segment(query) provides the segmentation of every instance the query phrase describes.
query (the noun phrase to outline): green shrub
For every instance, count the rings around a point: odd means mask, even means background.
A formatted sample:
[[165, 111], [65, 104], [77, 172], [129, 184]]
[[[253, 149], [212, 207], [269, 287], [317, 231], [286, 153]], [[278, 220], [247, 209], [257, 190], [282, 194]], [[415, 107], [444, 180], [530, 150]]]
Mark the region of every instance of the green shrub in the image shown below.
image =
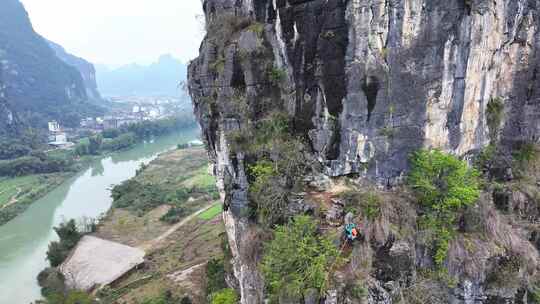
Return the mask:
[[513, 157], [515, 161], [521, 165], [527, 165], [536, 159], [538, 153], [536, 145], [532, 143], [524, 143], [526, 144], [522, 144], [513, 154]]
[[227, 139], [231, 147], [231, 150], [235, 152], [242, 152], [250, 154], [261, 154], [270, 151], [281, 142], [285, 142], [294, 139], [290, 137], [291, 123], [291, 117], [286, 113], [278, 111], [275, 111], [270, 113], [265, 117], [256, 122], [253, 127], [245, 130], [235, 130], [227, 133]]
[[217, 14], [206, 24], [206, 28], [207, 34], [208, 39], [218, 46], [218, 50], [223, 50], [225, 46], [229, 44], [235, 35], [235, 34], [248, 27], [252, 23], [250, 19], [242, 16], [237, 16], [234, 14]]
[[249, 27], [248, 25], [247, 30], [255, 33], [260, 36], [261, 35], [263, 34], [264, 30], [264, 24], [259, 22], [253, 22]]
[[256, 208], [258, 212], [259, 220], [264, 223], [270, 225], [281, 220], [284, 216], [283, 212], [286, 210], [287, 202], [287, 193], [280, 181], [279, 175], [275, 168], [275, 164], [267, 160], [262, 160], [252, 165], [248, 166], [248, 174], [252, 182], [250, 183], [249, 192], [251, 198], [256, 204]]
[[286, 79], [287, 75], [286, 71], [282, 69], [275, 67], [271, 67], [267, 73], [267, 77], [268, 77], [270, 83], [274, 86], [279, 86]]
[[254, 181], [265, 179], [270, 177], [276, 175], [276, 169], [274, 163], [271, 162], [267, 160], [262, 160], [253, 165], [249, 165], [248, 168], [248, 174], [250, 175], [251, 179], [256, 180]]
[[335, 38], [336, 35], [334, 31], [330, 30], [323, 32], [320, 36], [325, 39], [330, 39], [328, 40]]
[[190, 297], [186, 296], [185, 296], [180, 300], [180, 304], [191, 304], [193, 303]]
[[224, 289], [211, 295], [211, 303], [214, 304], [237, 304], [238, 300], [238, 296], [236, 292], [232, 289]]
[[327, 279], [332, 266], [338, 258], [339, 251], [329, 238], [318, 235], [316, 222], [310, 216], [297, 216], [287, 224], [277, 227], [274, 233], [274, 239], [265, 244], [262, 262], [262, 271], [264, 275], [266, 284], [271, 296], [276, 297], [283, 293], [292, 296], [301, 296], [306, 289], [314, 288], [321, 292], [326, 288]]
[[372, 191], [366, 192], [360, 192], [351, 190], [345, 192], [340, 195], [344, 201], [345, 207], [345, 212], [350, 212], [356, 215], [361, 214], [367, 217], [368, 220], [373, 220], [379, 216], [381, 212], [380, 207], [381, 203], [381, 199], [376, 193]]
[[231, 97], [230, 98], [230, 106], [226, 114], [228, 118], [234, 118], [249, 117], [249, 111], [250, 111], [246, 95], [245, 86], [245, 82], [240, 82], [235, 84], [239, 88], [235, 88]]
[[120, 135], [120, 131], [117, 129], [105, 129], [107, 130], [103, 130], [102, 135], [105, 138], [109, 139], [113, 139], [119, 136]]
[[486, 114], [487, 124], [489, 128], [490, 138], [493, 144], [496, 140], [502, 122], [504, 111], [504, 104], [501, 98], [496, 98], [492, 98], [488, 103], [486, 109]]
[[448, 208], [455, 209], [472, 204], [478, 199], [479, 195], [478, 172], [468, 166], [466, 162], [460, 160], [454, 156], [444, 153], [438, 150], [421, 150], [412, 154], [411, 161], [411, 170], [408, 179], [408, 183], [412, 188], [416, 194], [421, 204], [426, 207], [437, 210], [443, 208]]
[[517, 179], [522, 179], [528, 176], [536, 176], [538, 172], [539, 159], [538, 146], [535, 144], [530, 142], [526, 142], [521, 144], [513, 151], [512, 155], [513, 159], [512, 168], [515, 175]]
[[190, 198], [190, 192], [188, 189], [184, 188], [180, 188], [175, 191], [175, 200], [179, 202], [182, 202]]
[[351, 286], [347, 286], [347, 290], [352, 297], [356, 299], [361, 299], [365, 298], [368, 294], [368, 291], [366, 287], [359, 282], [354, 282], [356, 283], [349, 285]]
[[482, 149], [482, 150], [478, 155], [475, 160], [475, 166], [480, 169], [478, 170], [486, 171], [490, 169], [494, 160], [494, 158], [497, 152], [497, 149], [495, 145], [491, 144]]
[[143, 173], [143, 171], [147, 169], [150, 166], [147, 164], [143, 163], [142, 162], [137, 170], [136, 168], [136, 176], [137, 176]]
[[65, 289], [65, 279], [61, 273], [55, 268], [49, 267], [40, 272], [37, 277], [38, 283], [41, 288], [41, 294], [45, 297], [58, 293], [63, 293]]
[[259, 221], [265, 225], [269, 226], [283, 221], [287, 215], [287, 207], [290, 196], [295, 189], [298, 189], [302, 177], [306, 169], [306, 161], [303, 155], [303, 145], [298, 141], [287, 141], [283, 142], [275, 142], [272, 153], [276, 156], [276, 160], [265, 159], [261, 159], [253, 165], [248, 165], [249, 195], [250, 201]]
[[396, 134], [396, 130], [388, 125], [380, 130], [379, 134], [386, 137], [390, 139], [394, 138], [395, 134]]
[[99, 154], [100, 149], [101, 151], [103, 141], [103, 137], [101, 134], [97, 134], [99, 135], [91, 136], [89, 139], [88, 151], [90, 155], [95, 155]]
[[64, 304], [92, 304], [97, 303], [93, 298], [92, 296], [87, 293], [83, 291], [69, 291], [64, 302]]
[[229, 243], [227, 234], [224, 232], [219, 235], [220, 239], [220, 246], [223, 253], [223, 265], [225, 273], [232, 273], [233, 271], [233, 267], [231, 262], [233, 258], [231, 249]]
[[519, 280], [521, 266], [525, 263], [519, 255], [511, 254], [510, 255], [498, 258], [497, 262], [492, 269], [486, 276], [486, 283], [490, 286], [495, 286], [501, 288], [508, 287], [519, 288]]
[[479, 174], [475, 169], [469, 168], [466, 162], [460, 160], [453, 156], [437, 150], [421, 150], [412, 154], [410, 161], [411, 165], [411, 170], [407, 181], [425, 212], [420, 219], [421, 226], [431, 231], [436, 238], [434, 242], [434, 259], [437, 266], [441, 267], [446, 259], [449, 243], [455, 233], [455, 226], [459, 212], [465, 207], [472, 205], [478, 200], [480, 193]]
[[188, 211], [183, 207], [171, 207], [167, 212], [167, 213], [163, 215], [160, 219], [160, 220], [169, 224], [173, 224], [177, 223], [184, 217], [188, 214]]
[[74, 220], [71, 220], [65, 223], [61, 223], [58, 227], [53, 228], [61, 240], [58, 241], [50, 242], [47, 253], [47, 258], [53, 267], [59, 266], [68, 256], [71, 250], [77, 245], [78, 241], [82, 238], [82, 234], [80, 233]]
[[291, 118], [286, 112], [274, 111], [253, 124], [252, 128], [229, 132], [226, 136], [232, 152], [242, 152], [246, 155], [248, 174], [250, 206], [249, 210], [245, 210], [244, 216], [248, 216], [259, 219], [263, 224], [272, 225], [284, 219], [287, 204], [292, 191], [298, 186], [304, 173], [307, 169], [308, 163], [304, 156], [304, 145], [301, 140], [291, 136]]
[[81, 141], [83, 142], [79, 142], [75, 147], [75, 153], [79, 156], [89, 155], [90, 154], [89, 149], [89, 143], [87, 142]]
[[73, 290], [69, 290], [71, 291], [58, 292], [50, 294], [45, 297], [45, 304], [97, 304], [98, 302], [89, 294], [83, 291]]
[[131, 132], [126, 132], [128, 133], [124, 133], [113, 139], [108, 140], [103, 142], [102, 146], [103, 150], [116, 151], [132, 147], [134, 145], [137, 143], [137, 138], [135, 134]]
[[224, 57], [220, 56], [216, 59], [216, 60], [209, 65], [209, 69], [213, 71], [218, 73], [222, 73], [224, 71], [225, 65], [226, 62]]
[[22, 140], [18, 139], [5, 139], [0, 136], [0, 160], [4, 160], [27, 156], [32, 152], [32, 148], [26, 143]]
[[[175, 304], [180, 302], [179, 298], [174, 297], [171, 291], [167, 290], [163, 292], [162, 292], [160, 296], [152, 298], [147, 298], [141, 302], [143, 303], [141, 304]], [[184, 301], [185, 297], [181, 300]], [[189, 298], [186, 299], [190, 300]]]
[[226, 135], [227, 141], [231, 150], [231, 152], [235, 153], [240, 152], [246, 152], [250, 150], [251, 148], [252, 143], [248, 135], [245, 131], [239, 130], [235, 130], [233, 131], [229, 131]]
[[163, 204], [166, 200], [166, 191], [158, 185], [152, 184], [143, 184], [134, 179], [130, 179], [114, 187], [111, 192], [113, 199], [113, 206], [116, 208], [127, 208], [133, 210], [139, 210], [143, 212], [146, 212]]
[[287, 136], [289, 136], [291, 129], [291, 119], [288, 114], [283, 112], [276, 111], [270, 113], [267, 117], [259, 121], [256, 126], [256, 138], [259, 144], [262, 144], [270, 141], [273, 139], [286, 139]]
[[225, 280], [225, 274], [224, 261], [221, 259], [213, 259], [208, 262], [206, 267], [207, 287], [207, 294], [211, 295], [224, 289], [227, 287]]
[[529, 289], [529, 294], [531, 303], [534, 304], [540, 304], [540, 287], [535, 286], [531, 286]]

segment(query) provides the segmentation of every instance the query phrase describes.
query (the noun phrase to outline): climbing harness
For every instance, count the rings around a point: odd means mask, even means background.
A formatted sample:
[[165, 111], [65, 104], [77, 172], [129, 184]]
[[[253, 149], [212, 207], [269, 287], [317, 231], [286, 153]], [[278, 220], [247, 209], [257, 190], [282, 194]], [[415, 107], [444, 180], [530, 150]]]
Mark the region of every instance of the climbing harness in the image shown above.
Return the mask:
[[356, 240], [358, 236], [359, 233], [358, 232], [356, 225], [352, 223], [350, 223], [345, 226], [345, 235], [347, 239], [347, 240], [352, 241]]
[[342, 255], [345, 248], [355, 240], [359, 237], [359, 232], [357, 227], [355, 223], [350, 223], [345, 225], [344, 230], [345, 240], [339, 251], [338, 255], [332, 264], [325, 276], [324, 285], [322, 286], [326, 286], [327, 283], [330, 275], [333, 271], [339, 259], [338, 257]]

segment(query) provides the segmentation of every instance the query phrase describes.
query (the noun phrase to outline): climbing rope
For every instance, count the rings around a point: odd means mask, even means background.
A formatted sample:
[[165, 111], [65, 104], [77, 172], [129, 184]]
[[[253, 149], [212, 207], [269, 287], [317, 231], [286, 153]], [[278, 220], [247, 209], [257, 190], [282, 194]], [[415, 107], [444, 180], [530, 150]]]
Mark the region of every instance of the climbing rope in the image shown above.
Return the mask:
[[324, 282], [321, 291], [326, 290], [326, 288], [329, 278], [330, 274], [332, 273], [334, 268], [342, 254], [349, 241], [346, 237], [343, 245], [339, 251], [339, 252], [329, 270], [326, 274]]

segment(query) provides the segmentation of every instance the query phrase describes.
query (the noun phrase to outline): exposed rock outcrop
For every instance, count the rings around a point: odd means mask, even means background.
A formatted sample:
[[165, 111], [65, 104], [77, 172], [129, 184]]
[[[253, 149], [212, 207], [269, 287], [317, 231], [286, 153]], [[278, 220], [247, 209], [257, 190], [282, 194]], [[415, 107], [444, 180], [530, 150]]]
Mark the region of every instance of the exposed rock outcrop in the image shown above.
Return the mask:
[[[18, 118], [12, 111], [9, 106], [6, 96], [6, 85], [3, 80], [2, 73], [0, 73], [0, 136], [4, 136], [8, 134], [15, 134], [19, 128], [20, 124]], [[3, 70], [1, 61], [0, 63], [0, 71]]]
[[92, 100], [100, 100], [101, 98], [100, 94], [98, 90], [96, 79], [96, 72], [93, 64], [82, 58], [73, 55], [69, 53], [60, 45], [52, 41], [48, 40], [49, 45], [55, 52], [58, 57], [67, 64], [76, 68], [80, 73], [82, 77], [88, 98]]
[[[242, 254], [256, 233], [243, 212], [249, 203], [244, 151], [232, 149], [227, 133], [250, 128], [247, 121], [256, 120], [275, 110], [286, 110], [294, 120], [294, 134], [309, 141], [312, 156], [320, 163], [324, 174], [330, 177], [348, 176], [370, 180], [386, 188], [398, 185], [408, 168], [408, 155], [418, 148], [437, 148], [466, 158], [493, 142], [500, 142], [501, 149], [510, 148], [521, 142], [536, 142], [540, 135], [540, 83], [536, 79], [540, 60], [537, 52], [540, 46], [538, 0], [457, 0], [441, 1], [419, 0], [204, 0], [203, 4], [209, 31], [200, 48], [200, 56], [190, 64], [189, 87], [208, 148], [226, 207], [225, 218], [243, 303], [263, 303], [263, 282], [256, 266], [259, 258], [256, 251], [250, 256]], [[449, 272], [461, 278], [457, 287], [447, 290], [429, 281], [416, 281], [415, 267], [430, 266], [425, 247], [414, 238], [399, 237], [390, 228], [401, 217], [396, 209], [368, 227], [368, 239], [376, 242], [366, 247], [380, 273], [370, 274], [368, 303], [393, 303], [404, 294], [428, 290], [425, 300], [433, 304], [443, 294], [442, 303], [526, 303], [527, 292], [522, 284], [512, 289], [495, 291], [487, 282], [490, 271], [501, 265], [496, 259], [507, 259], [516, 254], [535, 269], [539, 255], [520, 228], [512, 227], [494, 208], [490, 199], [486, 198], [477, 211], [489, 240], [483, 242], [475, 236], [470, 240], [458, 239], [451, 246], [448, 264]], [[351, 303], [338, 290], [327, 295], [326, 303]], [[520, 282], [536, 271], [520, 267], [510, 270]], [[502, 102], [500, 113], [490, 113], [489, 102]], [[239, 94], [245, 97], [246, 106], [240, 108], [236, 98]], [[466, 273], [464, 263], [479, 272]]]

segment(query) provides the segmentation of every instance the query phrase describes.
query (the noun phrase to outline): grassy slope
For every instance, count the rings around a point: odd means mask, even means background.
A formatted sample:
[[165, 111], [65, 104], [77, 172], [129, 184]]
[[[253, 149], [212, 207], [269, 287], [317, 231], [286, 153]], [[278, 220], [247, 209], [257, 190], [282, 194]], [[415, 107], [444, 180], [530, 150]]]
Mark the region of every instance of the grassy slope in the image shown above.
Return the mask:
[[199, 218], [203, 220], [210, 220], [214, 218], [218, 215], [223, 211], [223, 207], [221, 203], [219, 202], [218, 202], [211, 208], [199, 215]]
[[201, 148], [184, 149], [176, 150], [163, 154], [154, 161], [152, 163], [150, 167], [143, 171], [144, 172], [135, 178], [142, 183], [159, 184], [169, 190], [176, 190], [182, 187], [191, 188], [196, 187], [200, 189], [215, 187], [215, 178], [208, 173], [208, 162], [206, 152]]
[[33, 175], [14, 178], [0, 178], [0, 225], [4, 224], [19, 214], [25, 211], [28, 206], [70, 177], [72, 173], [56, 173], [50, 174]]
[[[148, 253], [146, 266], [131, 273], [117, 283], [110, 291], [105, 303], [138, 303], [143, 299], [158, 296], [167, 289], [178, 295], [187, 293], [194, 297], [195, 303], [203, 303], [205, 297], [203, 289], [205, 282], [204, 267], [197, 271], [186, 280], [176, 280], [174, 274], [196, 265], [202, 264], [212, 258], [222, 257], [220, 236], [225, 230], [220, 216], [221, 205], [216, 203], [214, 206], [174, 232], [157, 248]], [[134, 179], [142, 183], [158, 184], [171, 193], [181, 188], [215, 189], [215, 180], [208, 172], [207, 154], [201, 147], [192, 149], [176, 150], [162, 154]], [[133, 246], [141, 246], [148, 241], [160, 236], [172, 226], [158, 220], [171, 207], [164, 204], [142, 215], [135, 210], [125, 209], [112, 209], [100, 225], [97, 236]], [[189, 214], [213, 202], [209, 194], [195, 192], [193, 197], [181, 204], [189, 209]]]

